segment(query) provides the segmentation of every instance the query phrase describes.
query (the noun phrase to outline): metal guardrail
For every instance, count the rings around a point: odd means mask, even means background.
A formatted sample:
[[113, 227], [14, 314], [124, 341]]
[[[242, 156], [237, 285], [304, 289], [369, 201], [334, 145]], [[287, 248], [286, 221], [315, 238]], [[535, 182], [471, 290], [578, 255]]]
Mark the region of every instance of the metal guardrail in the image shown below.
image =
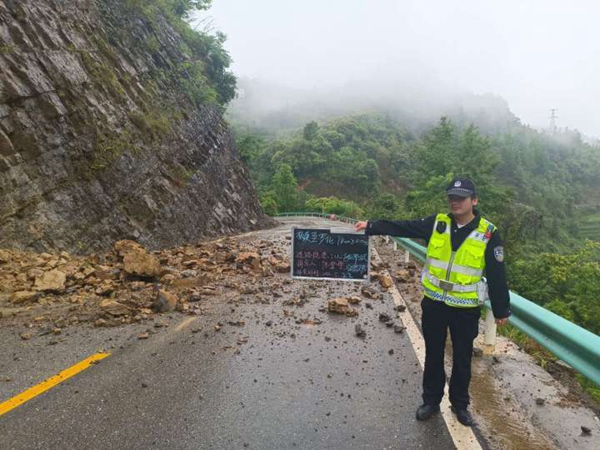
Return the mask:
[[[600, 386], [600, 336], [593, 333], [551, 312], [531, 301], [511, 291], [510, 296], [512, 314], [509, 318], [509, 323], [533, 339], [584, 376]], [[426, 248], [409, 239], [393, 237], [396, 242], [410, 252], [421, 262], [425, 262]], [[294, 212], [275, 215], [293, 217], [302, 216], [327, 218], [348, 223], [356, 223], [357, 219], [323, 213]], [[488, 299], [485, 306], [491, 310], [491, 305]]]

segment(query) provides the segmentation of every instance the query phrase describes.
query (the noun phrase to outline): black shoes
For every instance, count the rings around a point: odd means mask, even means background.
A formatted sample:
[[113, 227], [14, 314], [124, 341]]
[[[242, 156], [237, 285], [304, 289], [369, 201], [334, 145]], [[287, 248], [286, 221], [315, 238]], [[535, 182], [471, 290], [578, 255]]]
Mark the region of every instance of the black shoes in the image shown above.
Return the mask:
[[[420, 421], [425, 421], [427, 420], [440, 411], [439, 405], [435, 405], [423, 404], [417, 410], [416, 415], [416, 419]], [[457, 419], [462, 425], [470, 427], [475, 423], [470, 413], [467, 409], [458, 409], [451, 405], [451, 411], [456, 415]]]
[[470, 413], [466, 408], [464, 409], [458, 409], [453, 406], [451, 406], [451, 411], [456, 415], [457, 419], [462, 425], [470, 427], [474, 424], [474, 421]]
[[425, 421], [429, 419], [429, 418], [440, 411], [440, 409], [439, 405], [435, 405], [423, 404], [418, 409], [416, 413], [416, 419], [420, 421]]

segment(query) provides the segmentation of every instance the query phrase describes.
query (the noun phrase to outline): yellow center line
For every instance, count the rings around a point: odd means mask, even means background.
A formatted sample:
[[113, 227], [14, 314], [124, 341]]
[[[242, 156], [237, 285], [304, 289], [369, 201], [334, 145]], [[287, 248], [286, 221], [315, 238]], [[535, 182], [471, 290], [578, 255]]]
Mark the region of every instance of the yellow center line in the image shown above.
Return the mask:
[[197, 319], [196, 317], [192, 317], [188, 318], [179, 324], [175, 329], [175, 331], [180, 331], [184, 328], [186, 327]]
[[0, 416], [1, 416], [37, 396], [86, 369], [91, 365], [105, 358], [111, 354], [109, 353], [97, 353], [65, 370], [56, 375], [51, 377], [37, 385], [32, 387], [12, 398], [0, 404]]

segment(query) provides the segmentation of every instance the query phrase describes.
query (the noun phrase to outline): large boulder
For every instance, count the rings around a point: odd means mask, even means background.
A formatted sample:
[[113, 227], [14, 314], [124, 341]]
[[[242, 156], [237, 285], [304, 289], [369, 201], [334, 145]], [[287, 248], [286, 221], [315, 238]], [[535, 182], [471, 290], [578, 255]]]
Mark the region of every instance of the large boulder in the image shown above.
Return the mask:
[[59, 270], [55, 269], [43, 273], [40, 277], [36, 277], [35, 281], [34, 286], [37, 291], [54, 292], [63, 292], [65, 289], [66, 278], [66, 274]]
[[143, 247], [134, 241], [126, 240], [120, 240], [115, 245], [115, 249], [119, 255], [123, 258], [123, 264], [125, 273], [130, 276], [136, 276], [146, 278], [154, 278], [160, 275], [160, 263], [158, 258], [150, 253]]

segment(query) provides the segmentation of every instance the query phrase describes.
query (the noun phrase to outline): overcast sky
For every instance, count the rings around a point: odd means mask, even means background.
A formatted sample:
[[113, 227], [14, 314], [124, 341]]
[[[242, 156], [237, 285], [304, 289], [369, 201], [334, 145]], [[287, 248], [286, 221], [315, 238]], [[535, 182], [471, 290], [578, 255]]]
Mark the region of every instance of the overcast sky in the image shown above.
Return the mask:
[[600, 138], [600, 1], [591, 0], [234, 0], [213, 0], [213, 7], [204, 14], [213, 30], [223, 31], [228, 37], [226, 47], [234, 61], [232, 68], [236, 75], [271, 80], [296, 87], [322, 87], [354, 80], [377, 80], [390, 74], [411, 72], [418, 79], [425, 79], [478, 94], [491, 92], [506, 98], [512, 111], [525, 122], [536, 127], [548, 127], [551, 107], [557, 109], [559, 127], [576, 128], [586, 134]]

